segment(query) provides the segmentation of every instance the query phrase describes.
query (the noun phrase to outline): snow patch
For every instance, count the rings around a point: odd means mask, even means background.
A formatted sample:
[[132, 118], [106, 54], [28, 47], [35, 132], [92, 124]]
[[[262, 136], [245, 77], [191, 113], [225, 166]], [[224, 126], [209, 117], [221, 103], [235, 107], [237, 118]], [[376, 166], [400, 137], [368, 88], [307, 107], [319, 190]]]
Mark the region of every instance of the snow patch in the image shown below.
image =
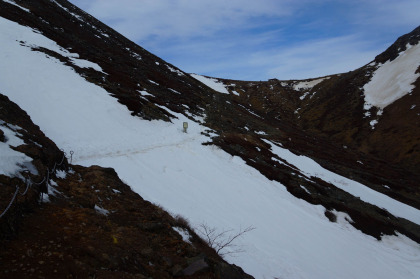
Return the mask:
[[306, 92], [298, 99], [303, 100], [310, 94], [310, 92]]
[[305, 190], [306, 193], [311, 194], [311, 193], [307, 188], [302, 185], [299, 186], [304, 190]]
[[42, 202], [48, 203], [49, 201], [50, 203], [50, 196], [56, 196], [58, 192], [60, 195], [60, 193], [56, 188], [58, 185], [55, 181], [51, 180], [47, 183], [47, 193], [43, 193], [42, 196]]
[[54, 0], [49, 0], [54, 3], [61, 8], [67, 12], [71, 15], [79, 20], [84, 22], [83, 18], [80, 16], [71, 12], [71, 11], [66, 8], [58, 3]]
[[174, 72], [178, 74], [178, 76], [182, 76], [185, 74], [179, 70], [172, 67], [168, 65], [165, 66], [172, 72]]
[[255, 131], [256, 134], [266, 136], [268, 135], [263, 131]]
[[11, 0], [2, 0], [2, 1], [13, 5], [18, 7], [26, 12], [30, 13], [30, 10], [19, 5], [18, 4]]
[[414, 89], [413, 83], [420, 77], [420, 73], [415, 73], [420, 64], [420, 44], [413, 46], [407, 43], [407, 49], [404, 51], [399, 53], [398, 57], [392, 61], [388, 61], [383, 64], [378, 66], [378, 68], [374, 73], [372, 79], [363, 87], [365, 96], [365, 103], [375, 106], [382, 109], [409, 93]]
[[139, 92], [141, 96], [153, 96], [153, 97], [155, 96], [151, 94], [144, 90], [140, 91], [141, 90], [137, 90], [138, 94]]
[[190, 74], [192, 77], [198, 80], [203, 83], [207, 86], [216, 91], [220, 93], [229, 94], [229, 93], [225, 85], [221, 82], [216, 80], [217, 79], [210, 78], [195, 74]]
[[66, 171], [61, 170], [57, 170], [55, 174], [57, 178], [64, 179], [65, 179], [67, 175]]
[[95, 210], [96, 211], [100, 214], [107, 216], [109, 213], [109, 211], [95, 204], [94, 208]]
[[0, 174], [11, 176], [19, 176], [18, 172], [23, 169], [28, 169], [33, 173], [35, 168], [32, 164], [32, 159], [24, 154], [20, 152], [14, 150], [10, 147], [16, 147], [20, 145], [24, 144], [24, 141], [17, 136], [18, 134], [17, 132], [3, 125], [0, 125], [0, 130], [2, 130], [6, 139], [6, 142], [0, 142]]
[[182, 95], [181, 94], [181, 93], [171, 88], [167, 88], [174, 93]]
[[372, 129], [374, 129], [376, 125], [377, 123], [378, 125], [378, 121], [377, 120], [373, 120], [369, 122]]
[[[324, 77], [326, 78], [322, 78], [306, 81], [301, 81], [297, 82], [294, 84], [293, 85], [294, 90], [298, 91], [303, 90], [311, 89], [312, 88], [323, 81], [330, 78], [331, 77]], [[286, 86], [282, 84], [284, 83], [281, 84], [284, 86]]]
[[186, 229], [179, 227], [172, 227], [173, 230], [180, 234], [184, 242], [190, 243], [191, 245], [190, 237], [191, 239], [191, 236]]

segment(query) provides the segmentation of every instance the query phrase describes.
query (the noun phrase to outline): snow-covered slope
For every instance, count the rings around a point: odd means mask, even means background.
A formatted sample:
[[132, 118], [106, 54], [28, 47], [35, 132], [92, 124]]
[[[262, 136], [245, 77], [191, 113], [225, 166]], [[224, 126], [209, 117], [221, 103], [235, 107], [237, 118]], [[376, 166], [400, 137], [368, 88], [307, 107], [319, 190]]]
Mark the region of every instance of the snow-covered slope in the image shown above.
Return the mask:
[[372, 105], [382, 109], [404, 96], [412, 91], [414, 87], [413, 83], [420, 77], [420, 73], [416, 72], [420, 64], [418, 57], [420, 57], [420, 42], [419, 44], [412, 46], [408, 44], [405, 50], [399, 53], [398, 57], [392, 61], [388, 61], [383, 64], [376, 65], [377, 69], [374, 73], [371, 81], [364, 86], [365, 101], [368, 105]]
[[[237, 157], [233, 157], [216, 147], [201, 145], [209, 139], [200, 133], [206, 128], [173, 111], [178, 118], [171, 123], [159, 121], [147, 121], [132, 116], [125, 106], [120, 104], [103, 89], [88, 82], [77, 74], [71, 67], [43, 53], [31, 51], [29, 47], [35, 45], [47, 48], [59, 48], [55, 43], [31, 29], [0, 17], [0, 91], [22, 107], [50, 138], [62, 149], [75, 151], [73, 162], [85, 165], [97, 164], [102, 166], [115, 168], [121, 178], [146, 199], [160, 204], [174, 214], [180, 214], [189, 219], [193, 226], [203, 223], [220, 231], [252, 226], [257, 228], [239, 238], [237, 244], [243, 249], [243, 253], [227, 256], [227, 260], [242, 267], [245, 271], [258, 278], [417, 278], [420, 273], [420, 245], [402, 235], [385, 237], [381, 242], [362, 233], [349, 224], [350, 219], [346, 214], [338, 212], [338, 223], [332, 223], [324, 215], [325, 207], [312, 205], [291, 195], [282, 184], [269, 180]], [[417, 222], [420, 215], [418, 210], [407, 207], [412, 213], [403, 216]], [[281, 158], [300, 167], [292, 158], [275, 150]], [[185, 120], [189, 122], [188, 133], [182, 133], [182, 124]], [[398, 208], [394, 214], [399, 215]]]

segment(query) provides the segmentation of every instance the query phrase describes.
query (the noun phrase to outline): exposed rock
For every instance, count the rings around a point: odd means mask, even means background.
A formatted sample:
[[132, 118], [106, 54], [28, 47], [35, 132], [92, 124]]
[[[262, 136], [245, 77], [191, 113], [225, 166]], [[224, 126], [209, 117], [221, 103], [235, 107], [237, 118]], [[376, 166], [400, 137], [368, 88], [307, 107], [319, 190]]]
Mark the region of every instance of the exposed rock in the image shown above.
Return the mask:
[[141, 223], [137, 225], [137, 227], [143, 230], [149, 231], [152, 232], [156, 232], [161, 230], [165, 228], [165, 227], [162, 223], [156, 222], [158, 223]]
[[235, 265], [229, 265], [225, 263], [220, 263], [215, 266], [217, 274], [222, 278], [237, 279], [249, 279], [253, 278], [253, 277], [247, 274], [239, 267]]
[[337, 221], [337, 217], [334, 213], [329, 210], [326, 210], [324, 213], [324, 215], [328, 218], [330, 222], [335, 222]]
[[196, 259], [186, 268], [182, 271], [182, 274], [189, 276], [196, 274], [196, 273], [205, 271], [209, 269], [209, 265], [206, 262], [203, 256], [202, 258]]

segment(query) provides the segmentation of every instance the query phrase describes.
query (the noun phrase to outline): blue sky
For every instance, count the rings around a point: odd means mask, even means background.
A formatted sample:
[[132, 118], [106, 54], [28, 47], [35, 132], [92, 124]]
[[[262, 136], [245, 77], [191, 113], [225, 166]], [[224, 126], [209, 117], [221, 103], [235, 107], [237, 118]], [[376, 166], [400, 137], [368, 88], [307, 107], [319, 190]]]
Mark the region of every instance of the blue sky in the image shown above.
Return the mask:
[[373, 60], [376, 55], [383, 51], [400, 36], [411, 31], [420, 24], [420, 1], [416, 0], [252, 0], [90, 0], [69, 0], [73, 3], [121, 33], [144, 48], [186, 72], [224, 78], [244, 80], [266, 80], [270, 78], [277, 78], [282, 80], [311, 78], [353, 70]]

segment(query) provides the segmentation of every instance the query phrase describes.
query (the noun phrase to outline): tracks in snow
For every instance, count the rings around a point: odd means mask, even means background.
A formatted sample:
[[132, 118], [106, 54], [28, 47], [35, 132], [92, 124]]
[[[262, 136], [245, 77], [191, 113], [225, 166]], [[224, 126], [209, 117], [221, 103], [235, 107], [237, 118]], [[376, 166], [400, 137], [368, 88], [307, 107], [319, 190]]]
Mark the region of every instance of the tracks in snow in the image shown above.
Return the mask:
[[99, 153], [83, 156], [78, 156], [73, 159], [73, 163], [80, 164], [81, 162], [86, 161], [93, 159], [97, 159], [110, 158], [121, 157], [139, 154], [143, 153], [147, 153], [153, 150], [159, 149], [167, 147], [178, 147], [178, 148], [199, 138], [202, 135], [195, 135], [197, 136], [190, 137], [178, 142], [169, 144], [159, 144], [141, 148], [137, 149], [136, 148], [126, 149], [120, 149], [104, 153]]

